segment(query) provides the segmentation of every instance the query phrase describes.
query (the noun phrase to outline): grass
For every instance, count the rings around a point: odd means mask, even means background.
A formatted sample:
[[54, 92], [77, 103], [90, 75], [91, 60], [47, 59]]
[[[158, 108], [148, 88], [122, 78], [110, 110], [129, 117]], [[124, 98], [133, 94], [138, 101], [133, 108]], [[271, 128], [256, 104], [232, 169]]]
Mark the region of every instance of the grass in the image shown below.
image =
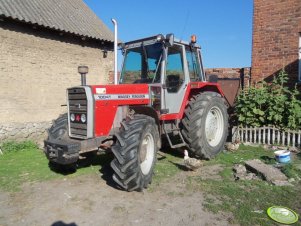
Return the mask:
[[183, 158], [178, 155], [178, 153], [173, 150], [169, 150], [166, 152], [159, 152], [158, 156], [158, 160], [155, 167], [153, 180], [152, 182], [152, 186], [150, 187], [150, 191], [153, 191], [154, 188], [159, 186], [160, 184], [168, 179], [169, 179], [176, 175], [180, 170], [181, 165]]
[[[48, 165], [48, 161], [43, 152], [31, 141], [21, 142], [22, 143], [12, 142], [7, 142], [1, 145], [1, 149], [4, 154], [0, 156], [0, 190], [9, 191], [19, 191], [21, 184], [31, 182], [44, 181], [54, 179], [59, 179], [94, 173], [99, 174], [100, 169], [104, 166], [108, 166], [112, 159], [112, 155], [104, 154], [90, 158], [89, 158], [87, 166], [81, 167], [74, 173], [65, 175], [51, 170]], [[153, 184], [150, 189], [152, 189], [157, 186], [163, 181], [174, 176], [179, 170], [178, 165], [174, 162], [181, 162], [182, 158], [176, 156], [168, 153], [162, 153], [157, 156], [159, 157], [155, 168], [155, 175], [153, 180]]]
[[[223, 165], [224, 169], [220, 174], [223, 180], [213, 180], [211, 179], [203, 180], [199, 177], [189, 177], [187, 180], [187, 188], [196, 191], [201, 191], [205, 193], [205, 201], [204, 206], [206, 209], [215, 213], [221, 212], [228, 212], [232, 213], [234, 218], [232, 223], [238, 223], [242, 225], [275, 225], [275, 222], [269, 219], [266, 214], [266, 210], [270, 207], [274, 205], [286, 206], [296, 211], [301, 215], [301, 183], [297, 182], [292, 186], [278, 187], [261, 180], [243, 181], [234, 181], [232, 169], [233, 165], [237, 163], [242, 163], [246, 160], [255, 158], [260, 159], [268, 164], [274, 164], [272, 151], [267, 151], [260, 147], [250, 147], [241, 145], [240, 150], [233, 153], [223, 153], [219, 155], [213, 160], [206, 163], [209, 165], [219, 164]], [[286, 165], [283, 169], [284, 173], [290, 178], [297, 178], [301, 176], [301, 171], [294, 166], [301, 163], [301, 158], [298, 158], [293, 161], [293, 164]], [[301, 225], [300, 221], [295, 225]]]
[[[267, 217], [266, 212], [267, 208], [274, 205], [281, 205], [286, 206], [296, 211], [301, 215], [301, 183], [297, 181], [301, 176], [301, 170], [297, 165], [301, 166], [301, 156], [296, 157], [291, 164], [285, 165], [282, 170], [290, 178], [295, 178], [294, 186], [286, 187], [276, 187], [264, 181], [259, 180], [247, 181], [234, 181], [232, 169], [233, 165], [239, 163], [243, 164], [247, 159], [260, 159], [268, 164], [275, 164], [272, 151], [267, 151], [260, 147], [252, 147], [241, 145], [240, 149], [235, 152], [228, 152], [219, 154], [215, 159], [204, 163], [209, 166], [218, 164], [222, 165], [223, 169], [220, 173], [221, 179], [203, 179], [196, 175], [190, 176], [185, 179], [187, 190], [194, 192], [201, 192], [205, 194], [205, 201], [203, 204], [206, 209], [215, 213], [221, 212], [229, 212], [234, 216], [230, 223], [237, 223], [243, 225], [272, 225], [276, 223]], [[0, 190], [11, 191], [18, 191], [23, 183], [65, 178], [74, 177], [87, 174], [99, 174], [99, 170], [105, 168], [113, 157], [110, 155], [106, 155], [96, 156], [91, 159], [87, 167], [82, 167], [72, 174], [64, 175], [52, 171], [48, 166], [48, 161], [42, 151], [37, 148], [35, 144], [31, 142], [15, 143], [4, 143], [0, 149], [5, 153], [0, 156]], [[160, 184], [176, 176], [182, 169], [183, 156], [172, 150], [159, 153], [152, 184], [149, 189], [149, 191], [160, 188]], [[178, 192], [170, 192], [166, 194], [171, 197], [185, 195], [180, 191]], [[300, 221], [295, 225], [301, 225]]]
[[33, 142], [28, 141], [26, 142], [17, 143], [15, 142], [11, 142], [5, 143], [1, 145], [1, 149], [4, 154], [0, 156], [0, 190], [9, 191], [18, 191], [23, 183], [30, 182], [43, 181], [53, 179], [58, 179], [66, 177], [69, 178], [91, 173], [99, 173], [100, 165], [108, 159], [108, 155], [104, 158], [99, 156], [100, 157], [95, 158], [90, 162], [89, 167], [85, 167], [81, 168], [72, 174], [63, 175], [62, 173], [58, 173], [51, 170], [48, 165], [48, 161], [44, 154]]

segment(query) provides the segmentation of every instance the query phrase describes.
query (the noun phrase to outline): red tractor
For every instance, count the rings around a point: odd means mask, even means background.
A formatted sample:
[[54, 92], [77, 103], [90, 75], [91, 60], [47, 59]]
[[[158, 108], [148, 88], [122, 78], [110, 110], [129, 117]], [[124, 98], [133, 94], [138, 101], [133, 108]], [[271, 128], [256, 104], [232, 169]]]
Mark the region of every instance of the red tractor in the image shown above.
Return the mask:
[[227, 109], [228, 103], [216, 79], [206, 82], [200, 49], [193, 36], [191, 43], [176, 39], [170, 34], [165, 36], [159, 35], [129, 42], [122, 44], [121, 48], [124, 56], [123, 66], [120, 75], [119, 84], [109, 85], [85, 85], [85, 78], [88, 68], [79, 66], [79, 71], [82, 75], [82, 86], [67, 88], [67, 104], [68, 112], [57, 119], [48, 132], [48, 137], [45, 141], [45, 152], [50, 162], [62, 165], [68, 165], [77, 162], [83, 153], [109, 148], [113, 153], [115, 157], [110, 165], [114, 171], [113, 178], [118, 185], [128, 191], [145, 189], [151, 181], [156, 160], [156, 153], [160, 149], [163, 139], [172, 148], [185, 147], [195, 155], [201, 158], [210, 159], [223, 150], [228, 131], [228, 116]]

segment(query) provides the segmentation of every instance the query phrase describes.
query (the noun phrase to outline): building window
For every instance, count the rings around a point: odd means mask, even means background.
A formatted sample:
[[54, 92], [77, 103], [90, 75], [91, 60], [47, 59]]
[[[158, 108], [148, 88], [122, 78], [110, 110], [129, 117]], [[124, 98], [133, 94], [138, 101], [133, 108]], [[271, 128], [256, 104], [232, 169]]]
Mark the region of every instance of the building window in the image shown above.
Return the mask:
[[298, 81], [301, 82], [301, 33], [299, 33], [299, 71], [298, 69], [299, 72], [298, 77]]

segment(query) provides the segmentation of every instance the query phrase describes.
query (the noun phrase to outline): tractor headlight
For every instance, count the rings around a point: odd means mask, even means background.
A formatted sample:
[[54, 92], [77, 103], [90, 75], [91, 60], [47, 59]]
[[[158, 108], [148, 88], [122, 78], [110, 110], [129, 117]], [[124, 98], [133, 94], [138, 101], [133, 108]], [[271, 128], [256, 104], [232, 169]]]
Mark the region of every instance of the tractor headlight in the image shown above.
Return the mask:
[[73, 123], [75, 120], [75, 115], [72, 113], [70, 116], [70, 119]]
[[86, 122], [86, 115], [85, 114], [81, 114], [81, 122], [84, 123]]

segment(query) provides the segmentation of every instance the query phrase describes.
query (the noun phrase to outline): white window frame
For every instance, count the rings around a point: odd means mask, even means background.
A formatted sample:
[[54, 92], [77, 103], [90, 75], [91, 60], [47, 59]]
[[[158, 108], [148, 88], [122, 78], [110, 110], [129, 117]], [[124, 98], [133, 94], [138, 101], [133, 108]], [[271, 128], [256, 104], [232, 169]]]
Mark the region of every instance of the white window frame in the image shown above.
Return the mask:
[[298, 82], [301, 83], [301, 33], [299, 33], [299, 52], [298, 50], [299, 54], [299, 60], [298, 75]]

